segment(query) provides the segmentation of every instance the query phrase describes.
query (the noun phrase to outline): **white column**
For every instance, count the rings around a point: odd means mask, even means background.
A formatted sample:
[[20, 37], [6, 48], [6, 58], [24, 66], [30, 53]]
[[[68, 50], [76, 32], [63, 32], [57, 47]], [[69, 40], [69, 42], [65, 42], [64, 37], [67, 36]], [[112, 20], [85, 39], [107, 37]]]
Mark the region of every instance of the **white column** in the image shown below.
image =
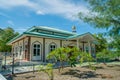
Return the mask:
[[90, 41], [88, 41], [89, 49], [89, 53], [91, 53], [91, 48]]

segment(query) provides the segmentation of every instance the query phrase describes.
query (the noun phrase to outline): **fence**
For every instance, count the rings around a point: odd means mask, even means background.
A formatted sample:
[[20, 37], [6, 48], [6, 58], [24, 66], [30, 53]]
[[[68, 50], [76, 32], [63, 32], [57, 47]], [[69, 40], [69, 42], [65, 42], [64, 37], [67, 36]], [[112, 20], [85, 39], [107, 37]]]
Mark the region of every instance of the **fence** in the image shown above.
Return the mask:
[[[18, 59], [16, 59], [15, 58], [14, 63], [13, 65], [13, 60], [12, 53], [10, 53], [0, 52], [0, 56], [1, 54], [3, 58], [1, 62], [2, 62], [2, 69], [0, 71], [1, 74], [6, 75], [16, 73], [22, 73], [29, 72], [33, 72], [39, 69], [37, 67], [40, 65], [46, 65], [47, 63], [39, 61], [26, 61]], [[56, 63], [57, 66], [59, 66], [59, 63]]]

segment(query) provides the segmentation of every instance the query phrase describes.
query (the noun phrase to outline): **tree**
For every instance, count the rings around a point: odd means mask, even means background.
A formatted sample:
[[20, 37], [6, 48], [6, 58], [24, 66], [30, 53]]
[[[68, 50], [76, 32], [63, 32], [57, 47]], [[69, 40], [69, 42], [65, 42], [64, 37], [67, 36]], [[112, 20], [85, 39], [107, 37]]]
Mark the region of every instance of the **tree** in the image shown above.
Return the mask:
[[66, 50], [67, 58], [67, 60], [71, 67], [75, 67], [77, 62], [78, 62], [78, 58], [80, 57], [80, 52], [78, 48], [76, 47], [70, 48], [68, 47], [64, 50]]
[[63, 62], [68, 62], [69, 63], [71, 67], [75, 67], [76, 61], [77, 63], [77, 58], [78, 58], [80, 54], [79, 50], [75, 47], [71, 48], [67, 47], [64, 48], [63, 46], [62, 48], [58, 48], [48, 54], [47, 58], [49, 59], [53, 59], [57, 62], [58, 61], [60, 61], [59, 71], [60, 73], [60, 70], [64, 68], [64, 66]]
[[84, 52], [80, 52], [80, 61], [79, 59], [80, 63], [81, 64], [86, 61], [87, 63], [88, 61], [88, 65], [90, 69], [96, 70], [97, 69], [93, 66], [92, 66], [91, 62], [95, 60], [94, 59], [90, 53]]
[[98, 58], [102, 59], [104, 64], [106, 64], [106, 60], [108, 57], [109, 59], [111, 55], [112, 55], [110, 51], [106, 49], [103, 49], [102, 51], [97, 54], [97, 58]]
[[99, 33], [100, 34], [95, 34], [94, 36], [97, 40], [98, 41], [98, 45], [94, 46], [96, 47], [96, 53], [101, 52], [102, 52], [103, 49], [107, 49], [108, 44], [106, 39], [103, 34]]
[[77, 49], [79, 48], [74, 47], [72, 48], [66, 47], [64, 48], [58, 48], [48, 54], [47, 58], [49, 59], [53, 59], [57, 62], [58, 61], [60, 61], [59, 71], [59, 73], [62, 67], [62, 70], [64, 66], [63, 62], [68, 62], [69, 63], [71, 67], [75, 67], [76, 66], [76, 62], [77, 64], [80, 60], [81, 64], [85, 61], [88, 61], [89, 63], [89, 65], [92, 69], [92, 66], [90, 62], [93, 61], [93, 56], [92, 58], [91, 54], [83, 52], [79, 50]]
[[63, 70], [63, 62], [66, 61], [67, 58], [66, 57], [65, 48], [61, 47], [63, 48], [58, 48], [49, 53], [47, 57], [49, 59], [53, 59], [55, 62], [60, 61], [59, 69], [59, 73], [62, 67]]
[[[118, 8], [120, 8], [119, 4], [120, 6], [120, 1], [116, 0], [86, 0], [89, 4], [90, 9], [88, 10], [90, 10], [88, 15], [84, 15], [83, 13], [79, 13], [79, 18], [85, 22], [89, 23], [90, 24], [94, 25], [94, 27], [98, 28], [102, 28], [107, 29], [108, 34], [107, 32], [106, 34], [110, 36], [115, 40], [120, 39], [120, 9]], [[117, 41], [120, 43], [120, 40]], [[119, 47], [117, 46], [116, 46], [117, 48]]]
[[119, 58], [120, 54], [120, 40], [118, 39], [114, 40], [113, 40], [109, 43], [109, 47], [113, 50], [112, 51], [114, 54], [114, 56], [116, 60], [120, 60]]
[[5, 44], [9, 41], [9, 40], [18, 35], [19, 33], [14, 31], [12, 28], [8, 27], [5, 29], [0, 29], [0, 52], [10, 52], [11, 50], [11, 46]]

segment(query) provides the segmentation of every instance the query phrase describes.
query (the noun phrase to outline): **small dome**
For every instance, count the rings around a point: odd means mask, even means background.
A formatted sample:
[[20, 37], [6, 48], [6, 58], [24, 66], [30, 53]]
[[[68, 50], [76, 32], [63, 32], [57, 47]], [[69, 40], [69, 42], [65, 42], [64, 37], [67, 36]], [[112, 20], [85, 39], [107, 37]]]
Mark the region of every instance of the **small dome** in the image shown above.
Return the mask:
[[76, 26], [72, 26], [72, 32], [76, 32]]
[[76, 30], [76, 26], [72, 26], [72, 30]]

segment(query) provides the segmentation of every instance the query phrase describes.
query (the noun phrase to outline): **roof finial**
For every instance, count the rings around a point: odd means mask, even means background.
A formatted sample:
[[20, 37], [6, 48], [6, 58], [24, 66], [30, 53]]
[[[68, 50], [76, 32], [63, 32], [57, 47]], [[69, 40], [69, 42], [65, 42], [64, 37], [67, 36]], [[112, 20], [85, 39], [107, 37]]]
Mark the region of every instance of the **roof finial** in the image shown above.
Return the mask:
[[72, 32], [75, 33], [76, 33], [76, 26], [72, 26]]

